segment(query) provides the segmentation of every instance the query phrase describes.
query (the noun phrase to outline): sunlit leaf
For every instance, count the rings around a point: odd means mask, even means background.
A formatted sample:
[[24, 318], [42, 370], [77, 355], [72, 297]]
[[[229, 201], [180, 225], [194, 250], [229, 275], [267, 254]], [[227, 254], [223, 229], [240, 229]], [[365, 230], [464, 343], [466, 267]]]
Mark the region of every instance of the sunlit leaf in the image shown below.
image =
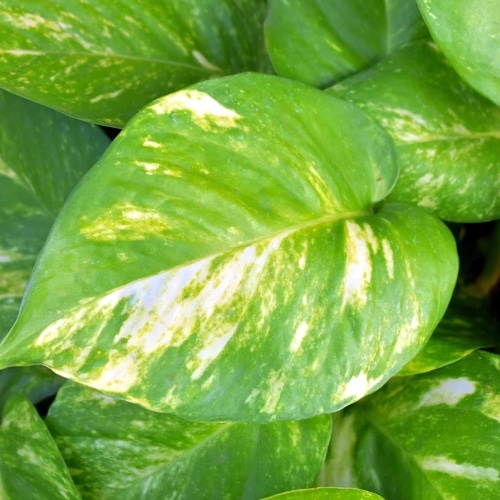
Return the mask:
[[213, 424], [188, 422], [171, 415], [151, 412], [129, 403], [110, 398], [90, 389], [70, 383], [62, 388], [47, 417], [47, 424], [60, 448], [74, 476], [75, 483], [85, 498], [116, 498], [134, 500], [138, 498], [187, 500], [209, 498], [257, 499], [290, 489], [312, 486], [323, 463], [331, 431], [331, 417], [323, 416], [297, 422], [285, 422], [262, 425], [226, 423]]
[[408, 377], [396, 377], [376, 393], [335, 416], [330, 456], [322, 476], [324, 483], [356, 486], [377, 492], [388, 500], [461, 498], [466, 499], [494, 499], [498, 497], [500, 475], [500, 356], [484, 352], [476, 352], [458, 362], [430, 373]]
[[59, 210], [71, 190], [86, 171], [99, 159], [109, 142], [103, 133], [94, 126], [75, 120], [49, 109], [0, 90], [0, 339], [6, 334], [17, 316], [21, 299], [33, 265]]
[[205, 82], [152, 103], [133, 119], [95, 168], [86, 176], [65, 207], [40, 258], [18, 322], [0, 348], [1, 364], [45, 364], [63, 376], [154, 410], [172, 412], [187, 419], [262, 421], [296, 419], [337, 410], [379, 387], [418, 353], [443, 315], [456, 279], [457, 262], [454, 238], [440, 221], [413, 206], [392, 204], [375, 214], [372, 207], [385, 196], [397, 177], [391, 140], [382, 128], [352, 105], [301, 84], [272, 76], [248, 74]]
[[269, 8], [265, 26], [266, 41], [272, 62], [279, 75], [301, 81], [317, 87], [325, 87], [370, 65], [387, 55], [408, 41], [428, 35], [415, 0], [269, 0]]
[[497, 0], [455, 0], [451, 6], [449, 0], [417, 0], [419, 7], [433, 37], [443, 51], [447, 58], [462, 78], [478, 91], [489, 98], [500, 106], [500, 44], [498, 39], [500, 28], [500, 9]]
[[471, 297], [462, 289], [457, 289], [444, 316], [424, 348], [411, 362], [400, 371], [397, 375], [413, 375], [430, 371], [452, 363], [466, 356], [475, 350], [485, 347], [500, 346], [500, 337], [499, 326], [492, 316], [488, 301]]
[[262, 26], [266, 4], [265, 0], [164, 0], [153, 2], [146, 0], [114, 0], [109, 2], [70, 0], [7, 0], [0, 3], [0, 86], [18, 94], [73, 116], [96, 123], [121, 127], [142, 107], [153, 99], [201, 80], [249, 70], [265, 70], [268, 64], [263, 41]]
[[347, 79], [328, 91], [354, 103], [374, 118], [389, 131], [396, 143], [401, 171], [397, 184], [388, 197], [388, 201], [414, 203], [431, 211], [443, 219], [458, 222], [479, 222], [500, 218], [500, 109], [467, 86], [449, 65], [433, 43], [422, 41], [407, 46], [364, 72]]
[[67, 468], [49, 432], [31, 404], [20, 396], [15, 396], [7, 404], [3, 413], [0, 429], [0, 497], [4, 500], [36, 499], [43, 500], [72, 500], [81, 498], [72, 481]]

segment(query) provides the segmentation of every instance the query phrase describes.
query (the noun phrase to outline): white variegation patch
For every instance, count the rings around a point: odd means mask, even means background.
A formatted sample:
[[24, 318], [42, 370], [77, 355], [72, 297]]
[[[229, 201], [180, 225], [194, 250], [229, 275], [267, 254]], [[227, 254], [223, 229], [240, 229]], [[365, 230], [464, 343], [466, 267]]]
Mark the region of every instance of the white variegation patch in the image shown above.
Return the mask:
[[307, 322], [302, 321], [297, 328], [291, 342], [290, 347], [291, 352], [295, 352], [298, 351], [301, 345], [309, 330], [309, 326]]
[[286, 379], [286, 375], [278, 371], [273, 370], [270, 374], [267, 383], [267, 387], [265, 393], [264, 392], [265, 400], [264, 405], [261, 410], [261, 413], [274, 414], [276, 409], [284, 387]]
[[451, 476], [464, 478], [475, 481], [491, 481], [496, 482], [500, 480], [500, 471], [492, 467], [484, 467], [469, 463], [457, 463], [454, 459], [447, 456], [430, 456], [428, 457], [421, 457], [417, 459], [422, 468], [429, 471], [440, 472]]
[[356, 401], [367, 395], [369, 391], [379, 383], [383, 379], [383, 375], [376, 378], [368, 378], [367, 373], [362, 372], [357, 375], [352, 377], [349, 381], [340, 388], [337, 395], [342, 395], [342, 399], [353, 401]]
[[453, 379], [448, 379], [441, 381], [439, 385], [431, 389], [421, 397], [415, 408], [417, 408], [444, 404], [450, 406], [456, 406], [462, 399], [476, 391], [476, 383], [464, 377]]
[[222, 72], [222, 70], [217, 66], [209, 62], [204, 55], [200, 52], [196, 50], [195, 49], [192, 53], [192, 54], [196, 61], [204, 68], [210, 71], [218, 72]]
[[124, 89], [123, 88], [115, 91], [102, 94], [100, 94], [90, 99], [90, 103], [94, 104], [99, 102], [103, 100], [108, 100], [113, 99], [117, 97], [122, 93]]
[[384, 258], [386, 263], [386, 267], [389, 278], [392, 280], [394, 279], [394, 258], [392, 249], [391, 245], [387, 239], [382, 239], [382, 247]]
[[207, 131], [213, 131], [218, 128], [223, 129], [234, 128], [238, 127], [238, 122], [242, 117], [236, 111], [226, 108], [209, 95], [203, 92], [195, 90], [183, 90], [164, 97], [151, 106], [154, 112], [160, 115], [172, 113], [176, 111], [188, 111], [191, 115], [193, 122], [201, 128]]

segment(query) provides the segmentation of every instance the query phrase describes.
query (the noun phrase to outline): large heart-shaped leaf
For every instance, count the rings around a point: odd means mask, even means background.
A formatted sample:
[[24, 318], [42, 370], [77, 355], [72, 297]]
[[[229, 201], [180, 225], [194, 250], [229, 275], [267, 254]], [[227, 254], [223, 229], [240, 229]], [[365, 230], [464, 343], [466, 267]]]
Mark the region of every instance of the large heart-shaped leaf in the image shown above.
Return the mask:
[[3, 413], [0, 429], [0, 497], [4, 500], [17, 500], [30, 498], [44, 500], [75, 500], [81, 498], [71, 479], [67, 468], [49, 432], [31, 404], [20, 396], [15, 396], [7, 404]]
[[43, 245], [58, 212], [69, 193], [82, 176], [100, 157], [109, 143], [104, 133], [94, 126], [75, 120], [49, 109], [0, 90], [0, 339], [4, 336], [12, 325], [17, 315], [21, 299], [33, 265]]
[[321, 475], [330, 484], [355, 485], [377, 492], [389, 500], [412, 499], [476, 498], [493, 499], [498, 497], [500, 481], [500, 356], [484, 352], [476, 352], [456, 363], [430, 373], [411, 377], [397, 377], [375, 394], [335, 416], [330, 458], [327, 464], [328, 473]]
[[452, 7], [448, 0], [417, 0], [422, 15], [434, 39], [439, 45], [450, 62], [463, 79], [479, 92], [488, 97], [500, 106], [500, 44], [498, 40], [498, 34], [500, 30], [500, 9], [497, 0], [454, 0]]
[[0, 3], [0, 86], [18, 94], [76, 117], [96, 123], [120, 127], [143, 106], [155, 98], [207, 78], [251, 70], [266, 70], [268, 62], [264, 47], [262, 28], [266, 4], [265, 0], [164, 0], [153, 2], [146, 0], [115, 0], [111, 2], [70, 0], [7, 0]]
[[407, 46], [366, 71], [345, 80], [328, 91], [354, 103], [373, 117], [387, 129], [396, 142], [401, 172], [397, 184], [388, 197], [388, 201], [415, 203], [433, 212], [443, 219], [459, 222], [478, 222], [500, 218], [500, 108], [470, 89], [449, 65], [433, 43], [422, 41]]
[[311, 85], [323, 88], [372, 64], [407, 42], [428, 35], [415, 0], [269, 0], [269, 8], [265, 26], [266, 41], [272, 62], [279, 75], [298, 80]]
[[70, 383], [62, 388], [50, 410], [46, 422], [74, 476], [74, 481], [84, 498], [117, 498], [134, 500], [138, 498], [184, 499], [217, 498], [257, 499], [291, 489], [312, 486], [322, 466], [331, 434], [331, 417], [323, 416], [296, 422], [282, 422], [263, 425], [232, 423], [198, 423], [188, 422], [171, 415], [151, 412], [135, 405], [107, 397], [93, 390]]
[[138, 114], [115, 141], [102, 161], [86, 176], [62, 212], [35, 270], [20, 318], [0, 349], [1, 365], [41, 363], [74, 380], [156, 410], [174, 412], [188, 419], [265, 421], [299, 418], [334, 411], [376, 389], [419, 351], [442, 316], [451, 295], [458, 267], [454, 239], [442, 223], [414, 206], [388, 205], [375, 215], [372, 207], [386, 195], [396, 178], [392, 144], [384, 130], [354, 106], [299, 83], [267, 75], [247, 74], [207, 82], [158, 100]]

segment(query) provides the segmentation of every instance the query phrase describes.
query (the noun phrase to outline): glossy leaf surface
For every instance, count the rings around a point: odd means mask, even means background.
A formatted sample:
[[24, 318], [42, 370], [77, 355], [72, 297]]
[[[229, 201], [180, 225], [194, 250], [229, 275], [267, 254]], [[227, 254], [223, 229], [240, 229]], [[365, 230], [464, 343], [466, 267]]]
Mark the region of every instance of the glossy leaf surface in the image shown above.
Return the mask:
[[4, 500], [17, 500], [26, 498], [54, 500], [75, 500], [81, 498], [72, 481], [67, 468], [49, 432], [31, 404], [20, 396], [15, 396], [8, 403], [4, 410], [0, 428], [0, 497]]
[[476, 352], [456, 363], [430, 373], [411, 377], [396, 377], [375, 394], [335, 416], [330, 457], [327, 466], [329, 473], [324, 474], [332, 484], [354, 485], [374, 491], [384, 496], [387, 500], [469, 498], [495, 499], [498, 495], [500, 479], [500, 356], [484, 352]]
[[71, 190], [84, 174], [100, 157], [109, 143], [104, 134], [94, 126], [75, 120], [49, 109], [0, 90], [0, 339], [5, 336], [17, 316], [21, 299], [33, 265], [42, 247], [57, 214]]
[[323, 463], [331, 431], [331, 417], [324, 416], [298, 422], [287, 422], [262, 425], [217, 423], [213, 424], [188, 422], [171, 415], [154, 413], [135, 405], [107, 397], [93, 390], [74, 384], [70, 384], [62, 388], [47, 418], [47, 424], [74, 474], [74, 481], [84, 498], [159, 499], [229, 498], [256, 499], [290, 489], [312, 486]]
[[76, 381], [158, 411], [175, 412], [186, 419], [266, 422], [278, 419], [296, 419], [334, 411], [374, 390], [417, 354], [444, 313], [457, 273], [455, 241], [442, 223], [415, 207], [391, 204], [375, 215], [372, 206], [386, 195], [396, 178], [391, 141], [381, 128], [352, 105], [301, 84], [271, 76], [249, 74], [210, 81], [160, 99], [139, 113], [111, 146], [106, 156], [85, 178], [61, 214], [36, 268], [20, 319], [1, 348], [2, 365], [41, 363]]
[[433, 43], [422, 41], [409, 45], [367, 70], [350, 78], [331, 88], [329, 92], [353, 102], [383, 125], [395, 140], [401, 171], [397, 184], [388, 197], [388, 201], [414, 203], [431, 211], [443, 219], [458, 222], [479, 222], [500, 218], [500, 108], [470, 89], [449, 65]]
[[153, 99], [205, 79], [250, 70], [265, 70], [268, 63], [264, 48], [262, 29], [265, 6], [264, 0], [162, 0], [158, 2], [114, 0], [110, 2], [70, 0], [7, 0], [0, 3], [0, 86], [18, 94], [84, 120], [120, 128], [141, 108]]
[[413, 375], [430, 371], [452, 363], [459, 360], [480, 348], [500, 346], [500, 338], [499, 325], [494, 319], [487, 300], [471, 297], [462, 289], [457, 289], [442, 320], [436, 328], [423, 350], [406, 366], [397, 375]]
[[270, 0], [268, 14], [265, 26], [266, 41], [272, 62], [279, 75], [322, 88], [371, 65], [408, 41], [426, 36], [427, 32], [415, 0], [293, 0]]
[[452, 9], [449, 0], [417, 0], [422, 15], [434, 39], [439, 45], [454, 68], [467, 83], [500, 106], [500, 45], [498, 39], [498, 34], [500, 30], [500, 10], [497, 0], [459, 0], [453, 2]]
[[300, 490], [288, 492], [269, 497], [269, 500], [351, 500], [384, 500], [380, 496], [374, 493], [363, 490], [352, 488], [313, 488], [315, 489]]

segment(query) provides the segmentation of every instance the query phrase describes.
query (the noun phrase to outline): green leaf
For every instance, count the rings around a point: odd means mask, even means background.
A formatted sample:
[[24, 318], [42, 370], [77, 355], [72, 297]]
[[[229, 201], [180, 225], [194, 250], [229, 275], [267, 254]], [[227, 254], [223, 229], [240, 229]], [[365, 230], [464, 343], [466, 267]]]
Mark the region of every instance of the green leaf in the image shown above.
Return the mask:
[[377, 492], [389, 500], [458, 498], [462, 499], [497, 499], [500, 483], [500, 356], [484, 352], [476, 352], [460, 361], [431, 373], [409, 377], [396, 377], [375, 394], [335, 416], [330, 456], [327, 464], [329, 484], [357, 486]]
[[269, 8], [265, 26], [265, 36], [271, 60], [278, 74], [290, 78], [315, 86], [323, 88], [372, 64], [390, 53], [408, 41], [429, 36], [414, 0], [294, 0], [269, 0]]
[[2, 411], [7, 401], [16, 394], [20, 394], [26, 397], [34, 404], [35, 404], [55, 394], [64, 381], [64, 378], [59, 377], [45, 367], [37, 366], [32, 367], [18, 367], [5, 369], [0, 371], [0, 411]]
[[379, 500], [383, 499], [377, 494], [363, 490], [351, 488], [313, 488], [315, 489], [298, 490], [284, 493], [269, 497], [265, 500], [270, 500], [274, 499], [279, 500]]
[[40, 251], [58, 212], [72, 188], [82, 176], [99, 158], [109, 143], [102, 131], [91, 125], [77, 121], [54, 111], [0, 90], [0, 310], [0, 339], [6, 334], [17, 316], [21, 299], [33, 265]]
[[159, 2], [114, 0], [109, 2], [70, 0], [7, 0], [0, 5], [0, 86], [18, 94], [84, 120], [120, 128], [141, 108], [153, 99], [201, 80], [249, 70], [267, 70], [268, 62], [264, 47], [262, 28], [266, 5], [265, 0], [164, 0]]
[[0, 428], [0, 497], [4, 500], [34, 499], [61, 500], [81, 499], [72, 481], [67, 468], [49, 432], [31, 404], [21, 396], [15, 396], [7, 404], [4, 411]]
[[421, 41], [408, 45], [371, 68], [332, 87], [328, 92], [354, 103], [374, 118], [387, 129], [396, 143], [401, 171], [397, 184], [388, 197], [388, 201], [414, 203], [431, 211], [442, 219], [458, 222], [479, 222], [500, 218], [500, 179], [499, 173], [500, 129], [500, 109], [468, 87], [448, 64], [435, 45], [430, 42]]
[[500, 346], [500, 337], [498, 331], [498, 325], [494, 320], [487, 300], [474, 298], [468, 295], [462, 288], [456, 290], [444, 316], [422, 351], [396, 375], [400, 376], [415, 375], [419, 373], [424, 373], [452, 363], [461, 359], [479, 348]]
[[443, 315], [457, 275], [455, 240], [440, 221], [413, 206], [389, 205], [375, 215], [372, 206], [385, 197], [396, 178], [392, 144], [385, 131], [352, 105], [295, 82], [267, 75], [247, 74], [207, 82], [158, 100], [139, 113], [114, 142], [101, 162], [87, 175], [65, 207], [38, 262], [20, 318], [0, 349], [3, 364], [45, 364], [64, 376], [155, 410], [170, 412], [192, 420], [237, 420], [259, 422], [301, 418], [337, 410], [379, 387], [418, 353]]
[[441, 48], [453, 67], [468, 84], [500, 106], [500, 45], [498, 41], [498, 37], [500, 22], [500, 11], [497, 0], [455, 0], [452, 9], [448, 0], [417, 0], [422, 15], [435, 41]]
[[331, 417], [323, 416], [297, 422], [286, 422], [263, 425], [219, 423], [215, 424], [188, 422], [171, 415], [151, 412], [134, 405], [104, 396], [96, 391], [73, 384], [67, 384], [61, 390], [47, 417], [47, 424], [74, 474], [74, 480], [84, 498], [161, 499], [235, 498], [256, 499], [289, 489], [312, 486], [322, 465], [331, 433]]

